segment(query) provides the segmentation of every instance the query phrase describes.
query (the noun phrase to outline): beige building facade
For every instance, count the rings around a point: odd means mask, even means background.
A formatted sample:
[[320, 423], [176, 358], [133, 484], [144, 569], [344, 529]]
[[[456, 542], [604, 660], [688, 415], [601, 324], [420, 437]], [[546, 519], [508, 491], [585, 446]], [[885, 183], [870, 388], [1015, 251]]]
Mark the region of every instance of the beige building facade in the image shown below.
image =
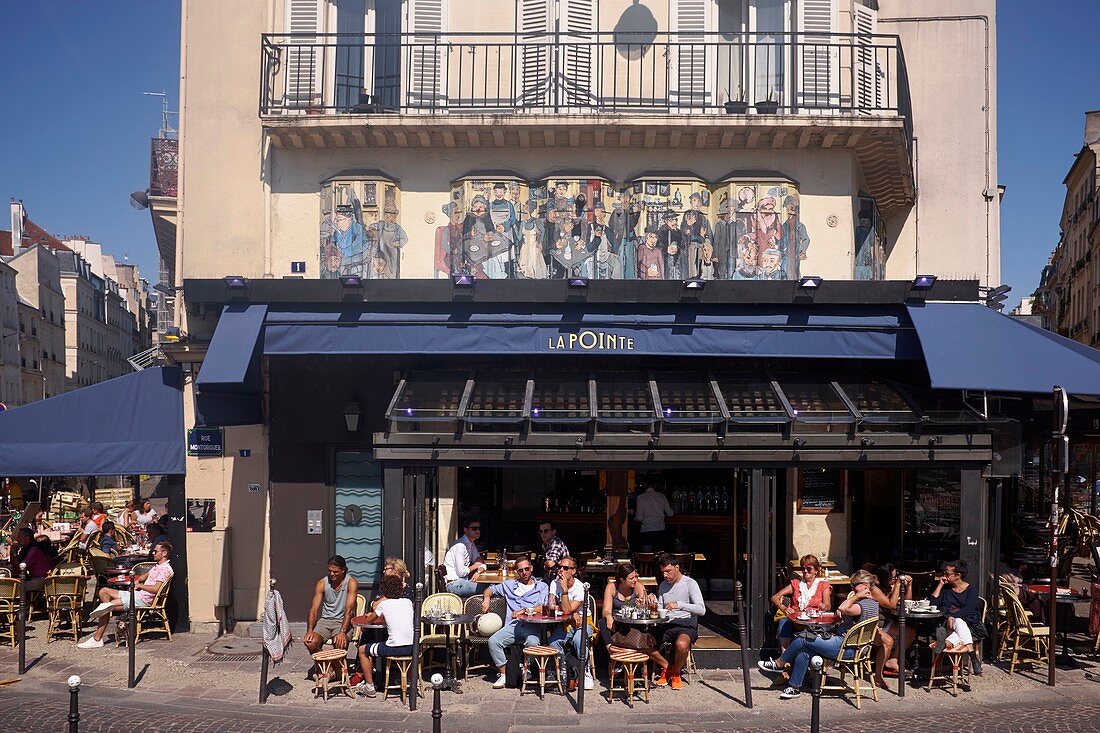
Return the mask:
[[22, 383], [19, 360], [19, 339], [18, 294], [16, 286], [16, 271], [0, 259], [0, 402], [9, 407], [14, 407], [22, 404]]
[[[435, 0], [279, 0], [230, 6], [210, 0], [186, 0], [182, 27], [178, 212], [174, 221], [176, 322], [194, 345], [175, 357], [198, 366], [218, 313], [187, 304], [186, 281], [237, 275], [250, 279], [446, 279], [461, 273], [480, 279], [794, 280], [811, 275], [830, 280], [909, 280], [920, 274], [1000, 284], [996, 140], [996, 24], [994, 0], [967, 3], [965, 16], [945, 0], [525, 0], [518, 2]], [[188, 458], [187, 497], [216, 499], [218, 532], [188, 535], [190, 614], [196, 625], [257, 618], [269, 575], [269, 498], [281, 488], [269, 482], [270, 465], [241, 455], [267, 455], [268, 426], [225, 428], [226, 458]], [[793, 553], [819, 550], [843, 518], [795, 514], [786, 516]], [[453, 531], [454, 471], [441, 471], [437, 559]], [[297, 488], [325, 493], [327, 484], [310, 479]], [[652, 230], [663, 257], [645, 249]], [[574, 236], [592, 242], [588, 253], [578, 251]], [[560, 236], [532, 234], [534, 222]], [[685, 252], [667, 257], [673, 237]], [[839, 544], [828, 554], [839, 559], [849, 552]]]
[[1097, 293], [1100, 283], [1100, 270], [1094, 261], [1094, 255], [1100, 247], [1100, 184], [1097, 179], [1100, 168], [1100, 111], [1086, 112], [1083, 144], [1063, 181], [1066, 193], [1060, 220], [1060, 239], [1042, 276], [1040, 286], [1036, 292], [1037, 310], [1041, 310], [1050, 328], [1059, 334], [1092, 346], [1100, 345], [1100, 298]]

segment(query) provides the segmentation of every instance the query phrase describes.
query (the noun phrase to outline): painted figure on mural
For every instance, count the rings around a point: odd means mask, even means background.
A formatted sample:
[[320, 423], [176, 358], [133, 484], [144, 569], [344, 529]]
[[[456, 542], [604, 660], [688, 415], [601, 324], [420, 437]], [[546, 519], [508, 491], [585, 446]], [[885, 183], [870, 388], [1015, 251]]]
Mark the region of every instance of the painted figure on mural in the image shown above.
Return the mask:
[[774, 247], [764, 249], [760, 256], [759, 278], [769, 280], [782, 280], [787, 279], [786, 274], [782, 268], [782, 255], [779, 249]]
[[522, 208], [522, 220], [519, 226], [519, 250], [516, 276], [529, 279], [544, 279], [548, 277], [543, 227], [534, 214], [538, 205], [537, 200], [531, 199]]
[[718, 206], [718, 216], [714, 230], [714, 250], [720, 264], [717, 277], [724, 279], [733, 279], [733, 275], [736, 269], [736, 244], [735, 227], [730, 220], [730, 209], [728, 199], [723, 197]]
[[[756, 212], [752, 218], [752, 234], [756, 247], [757, 252], [761, 253], [768, 248], [778, 248], [781, 235], [781, 224], [780, 215], [776, 208], [776, 200], [774, 196], [764, 196], [759, 202]], [[757, 265], [761, 264], [758, 259]]]
[[610, 230], [603, 224], [597, 223], [592, 226], [592, 240], [588, 248], [596, 254], [588, 261], [588, 275], [595, 279], [623, 279], [623, 271], [620, 257], [615, 252], [609, 238]]
[[[489, 278], [500, 279], [507, 277], [506, 269], [507, 247], [501, 247], [505, 242], [488, 211], [489, 201], [480, 193], [473, 198], [463, 223], [463, 233], [466, 255], [471, 262], [479, 263], [485, 276]], [[502, 254], [505, 260], [501, 260]]]
[[638, 246], [637, 255], [638, 278], [646, 280], [663, 280], [665, 276], [665, 258], [664, 253], [658, 245], [658, 234], [656, 230], [647, 230], [644, 237], [643, 243]]
[[639, 244], [637, 236], [637, 229], [641, 216], [641, 212], [633, 201], [632, 191], [624, 189], [620, 193], [619, 200], [615, 203], [614, 208], [610, 216], [610, 224], [613, 245], [617, 247], [617, 251], [622, 262], [624, 277], [628, 279], [638, 278], [637, 253]]
[[352, 204], [338, 207], [333, 219], [333, 230], [327, 254], [326, 264], [329, 271], [335, 273], [334, 277], [351, 276], [367, 277], [366, 269], [371, 238], [361, 222], [361, 215], [357, 199], [353, 199]]
[[664, 277], [668, 279], [681, 279], [685, 277], [687, 257], [683, 247], [683, 236], [677, 224], [677, 214], [673, 211], [667, 210], [662, 217], [662, 225], [658, 233], [658, 242], [665, 255], [665, 266]]
[[751, 233], [747, 232], [738, 236], [737, 244], [736, 267], [732, 279], [738, 280], [751, 279], [757, 279], [759, 255], [755, 239]]
[[756, 203], [756, 192], [754, 186], [741, 186], [738, 191], [737, 195], [737, 199], [735, 203], [735, 212], [753, 211]]
[[797, 279], [801, 278], [800, 271], [801, 261], [806, 259], [810, 241], [807, 230], [799, 217], [799, 198], [797, 194], [789, 194], [784, 198], [783, 205], [786, 215], [781, 227], [781, 235], [779, 245], [783, 260], [783, 269], [788, 279]]
[[[705, 262], [712, 271], [717, 259], [714, 253], [713, 242], [709, 227], [701, 212], [695, 209], [690, 209], [685, 213], [681, 226], [682, 244], [687, 248], [688, 277], [696, 279], [701, 278], [702, 266]], [[708, 247], [709, 254], [704, 256], [703, 251], [704, 246]]]
[[449, 202], [442, 207], [442, 212], [447, 218], [447, 224], [440, 226], [436, 228], [435, 251], [435, 265], [437, 272], [445, 275], [456, 274], [480, 274], [482, 268], [473, 266], [467, 258], [464, 246], [463, 222], [465, 217], [465, 213], [457, 202]]
[[721, 271], [719, 258], [715, 252], [712, 242], [708, 240], [697, 248], [689, 263], [689, 279], [713, 280], [717, 278]]
[[692, 236], [701, 240], [713, 240], [713, 234], [708, 217], [704, 208], [704, 194], [699, 192], [693, 192], [689, 198], [689, 202], [690, 206], [689, 213], [694, 213], [695, 217], [694, 222], [691, 226]]
[[551, 254], [551, 277], [557, 279], [585, 276], [585, 264], [591, 253], [588, 248], [589, 241], [587, 221], [575, 214], [572, 201], [566, 200], [563, 203], [560, 199], [557, 209], [557, 228]]
[[[399, 212], [395, 204], [385, 203], [382, 221], [373, 223], [368, 227], [369, 247], [372, 257], [372, 265], [368, 277], [372, 279], [395, 279], [400, 277], [400, 250], [408, 241], [408, 236], [397, 221]], [[382, 260], [384, 266], [380, 267], [373, 266], [375, 260]]]
[[[489, 213], [497, 231], [507, 242], [509, 250], [506, 254], [499, 255], [494, 259], [504, 266], [506, 271], [513, 267], [516, 249], [516, 229], [518, 222], [515, 206], [507, 197], [507, 184], [499, 181], [492, 186], [492, 198], [489, 204]], [[506, 272], [505, 277], [511, 276], [512, 272]], [[496, 264], [490, 267], [495, 268]]]

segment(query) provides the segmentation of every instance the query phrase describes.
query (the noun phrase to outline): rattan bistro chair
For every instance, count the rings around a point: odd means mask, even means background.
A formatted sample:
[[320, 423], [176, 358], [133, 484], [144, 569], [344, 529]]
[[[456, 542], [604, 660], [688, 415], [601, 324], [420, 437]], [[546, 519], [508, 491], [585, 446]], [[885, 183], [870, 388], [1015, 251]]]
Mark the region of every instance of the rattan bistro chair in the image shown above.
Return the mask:
[[1009, 614], [1010, 630], [1006, 651], [1011, 654], [1009, 672], [1013, 674], [1018, 663], [1032, 663], [1044, 661], [1047, 657], [1050, 640], [1050, 626], [1034, 626], [1016, 594], [1002, 587], [1002, 597]]
[[144, 607], [135, 605], [135, 621], [136, 625], [135, 638], [140, 639], [143, 633], [154, 633], [163, 631], [167, 636], [169, 642], [172, 638], [166, 610], [166, 603], [171, 583], [170, 579], [162, 583], [153, 600], [149, 605]]
[[[87, 589], [88, 576], [78, 575], [58, 575], [45, 578], [44, 591], [48, 616], [47, 643], [51, 641], [54, 634], [72, 634], [74, 642], [80, 638], [83, 606]], [[70, 624], [68, 629], [61, 629], [61, 622], [67, 618]]]
[[0, 638], [6, 638], [12, 647], [16, 646], [18, 642], [17, 634], [18, 622], [18, 616], [20, 609], [20, 592], [21, 580], [4, 576], [0, 581], [0, 627], [5, 628], [0, 634]]
[[[491, 663], [472, 664], [474, 654], [479, 650], [487, 649], [489, 637], [479, 634], [476, 621], [465, 625], [462, 643], [464, 654], [464, 679], [468, 680], [470, 670], [489, 669], [495, 669]], [[506, 614], [506, 602], [504, 598], [495, 595], [490, 601], [489, 613], [493, 613], [499, 616], [503, 625]], [[463, 612], [464, 615], [477, 615], [481, 613], [482, 596], [473, 596], [465, 600]]]
[[[446, 628], [432, 624], [422, 623], [420, 641], [419, 678], [422, 682], [427, 678], [423, 675], [425, 669], [440, 665], [438, 663], [425, 666], [424, 659], [439, 650], [446, 652], [447, 638]], [[450, 612], [458, 616], [462, 613], [463, 605], [459, 596], [451, 593], [436, 593], [425, 598], [422, 604], [421, 613], [427, 616], [434, 608], [441, 612]], [[460, 641], [460, 627], [452, 627], [449, 635], [452, 653], [458, 649]]]
[[[852, 688], [856, 695], [855, 705], [857, 709], [861, 709], [861, 685], [865, 682], [870, 686], [873, 698], [877, 703], [877, 688], [873, 680], [872, 652], [879, 621], [877, 617], [857, 623], [846, 633], [836, 659], [825, 659], [819, 682], [819, 690], [841, 691], [845, 692], [849, 689], [845, 682], [845, 674], [850, 673], [853, 678]], [[831, 667], [840, 671], [839, 686], [827, 686], [827, 672]]]

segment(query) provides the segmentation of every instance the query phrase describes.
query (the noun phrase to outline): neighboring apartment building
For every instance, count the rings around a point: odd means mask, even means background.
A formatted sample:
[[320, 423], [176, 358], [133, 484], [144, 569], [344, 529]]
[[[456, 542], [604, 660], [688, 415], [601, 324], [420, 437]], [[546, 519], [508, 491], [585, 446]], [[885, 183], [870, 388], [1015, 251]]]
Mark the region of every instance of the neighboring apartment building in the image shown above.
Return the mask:
[[[995, 0], [968, 2], [964, 12], [944, 0], [295, 0], [251, 4], [249, 12], [212, 0], [190, 0], [183, 18], [178, 223], [172, 207], [170, 253], [164, 226], [157, 229], [162, 255], [173, 254], [178, 299], [175, 323], [198, 344], [210, 337], [222, 307], [197, 280], [239, 275], [259, 286], [283, 278], [409, 280], [406, 299], [417, 303], [417, 281], [467, 276], [474, 280], [622, 280], [625, 303], [644, 303], [640, 280], [797, 280], [809, 274], [831, 280], [909, 280], [920, 274], [1000, 284], [996, 136]], [[187, 496], [217, 499], [219, 531], [233, 520], [234, 551], [224, 582], [190, 584], [192, 620], [213, 623], [216, 609], [232, 604], [236, 619], [257, 618], [272, 567], [296, 567], [284, 548], [266, 547], [265, 494], [242, 492], [240, 482], [259, 482], [276, 493], [294, 485], [326, 507], [341, 504], [332, 494], [334, 444], [323, 435], [274, 449], [266, 425], [226, 428], [226, 459], [188, 459]], [[438, 539], [453, 535], [457, 506], [454, 470], [440, 471]], [[196, 533], [186, 543], [192, 565], [206, 569], [219, 544]], [[317, 532], [341, 547], [343, 527], [328, 511]], [[201, 360], [201, 348], [174, 352], [180, 361]], [[273, 461], [235, 459], [238, 447]], [[516, 282], [516, 299], [538, 289]], [[786, 517], [799, 533], [805, 518]], [[291, 518], [272, 513], [271, 527]], [[402, 288], [385, 291], [400, 302]]]
[[[19, 357], [19, 341], [18, 294], [16, 286], [16, 271], [0, 258], [0, 402], [10, 408], [22, 404], [22, 390]], [[0, 237], [7, 235], [10, 244], [10, 232], [0, 232]], [[0, 241], [0, 249], [4, 245]]]
[[103, 279], [94, 273], [90, 264], [77, 252], [60, 253], [63, 289], [65, 294], [67, 392], [108, 379], [106, 351], [105, 293]]
[[40, 356], [41, 350], [40, 329], [41, 317], [34, 305], [20, 296], [18, 304], [20, 367], [21, 391], [24, 405], [45, 398], [46, 381], [44, 374], [45, 365]]
[[1036, 301], [1035, 311], [1043, 314], [1052, 331], [1095, 347], [1100, 344], [1100, 265], [1094, 258], [1100, 247], [1100, 110], [1086, 112], [1083, 146], [1076, 156], [1063, 182], [1066, 192], [1060, 223], [1060, 239], [1041, 277], [1039, 288], [1035, 291]]

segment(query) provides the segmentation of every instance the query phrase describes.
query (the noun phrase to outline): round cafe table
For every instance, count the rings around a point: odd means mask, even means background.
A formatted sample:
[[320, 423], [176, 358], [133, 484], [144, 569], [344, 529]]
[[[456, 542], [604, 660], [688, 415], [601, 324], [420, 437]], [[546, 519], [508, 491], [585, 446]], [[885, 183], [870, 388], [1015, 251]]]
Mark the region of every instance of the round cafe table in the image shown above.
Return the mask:
[[460, 681], [454, 678], [452, 670], [451, 631], [452, 627], [470, 623], [475, 619], [473, 614], [457, 614], [450, 617], [444, 618], [434, 617], [425, 615], [420, 618], [423, 623], [444, 627], [445, 637], [445, 667], [443, 675], [444, 681], [439, 688], [450, 690], [458, 694], [462, 693]]
[[667, 622], [667, 618], [663, 619], [659, 617], [655, 618], [648, 617], [640, 618], [635, 618], [625, 617], [620, 614], [614, 614], [615, 623], [621, 623], [625, 625], [643, 628], [650, 628]]
[[914, 629], [914, 640], [913, 647], [915, 659], [915, 664], [913, 668], [914, 676], [921, 666], [922, 648], [928, 650], [928, 668], [931, 668], [932, 651], [928, 643], [918, 643], [922, 639], [926, 642], [930, 642], [932, 638], [932, 632], [945, 615], [937, 607], [932, 606], [927, 609], [909, 609], [905, 611], [906, 624], [911, 624]]
[[839, 615], [833, 612], [822, 612], [816, 617], [811, 617], [807, 615], [805, 618], [801, 617], [800, 613], [788, 608], [786, 612], [787, 619], [793, 624], [800, 627], [805, 627], [813, 625], [826, 626], [831, 626], [837, 624], [840, 620]]
[[[1088, 594], [1080, 594], [1076, 591], [1066, 586], [1058, 586], [1056, 592], [1056, 606], [1058, 634], [1061, 639], [1062, 650], [1060, 655], [1065, 663], [1072, 665], [1076, 664], [1068, 646], [1068, 639], [1069, 627], [1074, 617], [1075, 604], [1081, 602], [1090, 600]], [[1031, 584], [1026, 586], [1032, 593], [1036, 594], [1044, 605], [1048, 605], [1050, 588], [1049, 584]]]
[[519, 622], [534, 624], [539, 626], [540, 634], [540, 643], [545, 646], [548, 642], [549, 635], [553, 626], [565, 623], [568, 619], [568, 616], [564, 615], [557, 616], [544, 614], [523, 614], [518, 616], [513, 613], [512, 617]]

